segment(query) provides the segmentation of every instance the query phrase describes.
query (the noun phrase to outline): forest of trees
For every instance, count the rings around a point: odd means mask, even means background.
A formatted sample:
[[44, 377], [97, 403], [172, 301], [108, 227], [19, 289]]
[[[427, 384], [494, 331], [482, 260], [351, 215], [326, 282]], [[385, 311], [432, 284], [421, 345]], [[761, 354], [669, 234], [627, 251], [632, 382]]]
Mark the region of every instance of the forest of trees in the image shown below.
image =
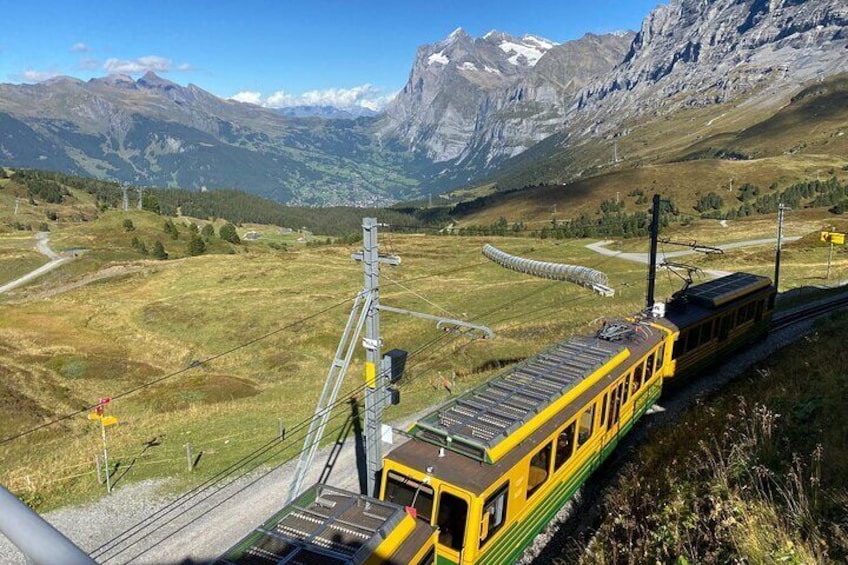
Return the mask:
[[[353, 242], [361, 235], [361, 218], [376, 215], [394, 230], [438, 229], [503, 197], [503, 193], [449, 206], [429, 208], [400, 207], [373, 209], [347, 207], [313, 208], [288, 206], [237, 190], [192, 191], [188, 190], [143, 188], [142, 209], [169, 216], [185, 215], [205, 219], [225, 219], [228, 223], [218, 237], [236, 244], [235, 226], [248, 222], [300, 229]], [[694, 207], [702, 218], [733, 219], [776, 212], [780, 201], [792, 208], [811, 207], [828, 207], [833, 214], [848, 213], [848, 183], [842, 184], [832, 175], [828, 180], [814, 180], [796, 183], [779, 192], [775, 183], [765, 191], [750, 183], [743, 183], [739, 188], [733, 206], [728, 207], [722, 196], [714, 192], [699, 196]], [[645, 211], [627, 213], [624, 201], [604, 200], [594, 214], [584, 214], [566, 221], [552, 221], [551, 225], [531, 234], [544, 238], [597, 237], [633, 237], [647, 235], [650, 219]], [[14, 181], [26, 187], [30, 198], [53, 203], [61, 202], [69, 195], [68, 186], [94, 195], [99, 209], [116, 208], [122, 204], [122, 187], [119, 183], [38, 170], [17, 170], [11, 175]], [[511, 223], [501, 217], [496, 223], [486, 226], [468, 226], [450, 232], [461, 235], [509, 235], [525, 232], [522, 222]], [[679, 217], [675, 204], [663, 203], [662, 224], [677, 221], [691, 221], [690, 217]], [[172, 239], [180, 239], [179, 228], [170, 220], [166, 220], [163, 231]], [[649, 201], [644, 190], [635, 188], [627, 194], [640, 205]], [[127, 187], [133, 205], [138, 197], [135, 187]], [[208, 241], [211, 234], [201, 234], [201, 242]]]

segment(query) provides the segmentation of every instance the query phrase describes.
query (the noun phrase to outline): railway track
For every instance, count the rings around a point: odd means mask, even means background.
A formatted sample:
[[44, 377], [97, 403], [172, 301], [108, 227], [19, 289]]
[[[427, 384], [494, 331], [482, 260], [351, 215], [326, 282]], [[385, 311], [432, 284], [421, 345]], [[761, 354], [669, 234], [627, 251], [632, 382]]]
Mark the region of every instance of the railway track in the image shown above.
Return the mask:
[[773, 315], [770, 330], [772, 332], [780, 331], [799, 323], [809, 321], [838, 310], [848, 307], [848, 289], [846, 291], [838, 295], [821, 300], [783, 312], [777, 313]]

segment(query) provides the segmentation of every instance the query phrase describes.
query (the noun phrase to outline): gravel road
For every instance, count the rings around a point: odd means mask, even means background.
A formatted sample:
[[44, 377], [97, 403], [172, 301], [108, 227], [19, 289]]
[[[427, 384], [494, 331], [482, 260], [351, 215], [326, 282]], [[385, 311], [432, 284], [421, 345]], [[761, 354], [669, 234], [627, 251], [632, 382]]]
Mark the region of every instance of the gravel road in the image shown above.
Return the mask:
[[48, 246], [49, 232], [37, 232], [34, 236], [36, 250], [50, 258], [48, 263], [10, 282], [0, 286], [0, 294], [4, 293], [23, 285], [57, 268], [63, 264], [74, 259], [74, 256], [70, 255], [63, 256], [56, 253]]

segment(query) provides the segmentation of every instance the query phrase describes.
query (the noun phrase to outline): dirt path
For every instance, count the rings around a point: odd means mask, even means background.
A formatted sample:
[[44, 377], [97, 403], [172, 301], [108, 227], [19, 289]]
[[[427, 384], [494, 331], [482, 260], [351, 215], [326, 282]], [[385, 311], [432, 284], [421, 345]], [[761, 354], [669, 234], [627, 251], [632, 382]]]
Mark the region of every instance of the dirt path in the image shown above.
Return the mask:
[[0, 286], [0, 294], [4, 293], [23, 285], [57, 268], [63, 264], [72, 260], [77, 256], [73, 255], [61, 255], [54, 252], [48, 245], [49, 232], [38, 232], [33, 236], [35, 243], [35, 249], [46, 256], [51, 260], [48, 263], [10, 282]]
[[[610, 240], [605, 240], [586, 245], [587, 248], [595, 252], [606, 256], [618, 258], [624, 260], [645, 264], [649, 263], [649, 253], [626, 252], [610, 250], [606, 246], [613, 242]], [[767, 238], [763, 239], [750, 240], [718, 245], [718, 249], [727, 250], [771, 244], [776, 242], [776, 238]], [[697, 253], [697, 251], [690, 249], [680, 251], [666, 252], [662, 254], [663, 259], [668, 259]], [[705, 273], [715, 277], [727, 276], [731, 272], [716, 270], [709, 270]], [[787, 236], [782, 239], [786, 242], [790, 242], [798, 240], [802, 236]]]

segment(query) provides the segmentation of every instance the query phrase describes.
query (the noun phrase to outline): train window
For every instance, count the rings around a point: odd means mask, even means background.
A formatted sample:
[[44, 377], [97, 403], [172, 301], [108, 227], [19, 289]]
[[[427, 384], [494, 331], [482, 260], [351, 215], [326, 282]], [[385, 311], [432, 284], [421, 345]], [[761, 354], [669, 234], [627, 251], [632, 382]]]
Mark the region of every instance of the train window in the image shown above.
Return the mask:
[[608, 414], [607, 429], [611, 430], [618, 421], [620, 405], [621, 391], [621, 385], [618, 385], [612, 392], [611, 396], [610, 407]]
[[605, 421], [605, 417], [607, 409], [608, 394], [605, 394], [601, 403], [601, 409], [600, 422], [602, 425]]
[[555, 470], [558, 470], [572, 455], [574, 451], [574, 445], [576, 426], [576, 422], [572, 422], [559, 434], [556, 445], [555, 464]]
[[439, 543], [455, 550], [462, 550], [467, 519], [468, 504], [465, 500], [447, 492], [442, 492], [439, 499], [438, 519], [437, 524], [439, 531]]
[[625, 378], [623, 385], [622, 402], [622, 406], [626, 403], [629, 398], [630, 391], [631, 387], [630, 377], [629, 373]]
[[763, 313], [764, 304], [764, 300], [759, 300], [761, 301], [757, 301], [755, 309], [755, 319], [756, 321], [760, 321], [762, 319]]
[[719, 340], [724, 341], [728, 336], [731, 328], [732, 322], [732, 315], [728, 315], [721, 318], [719, 333]]
[[[594, 427], [594, 421], [595, 405], [593, 404], [582, 413], [579, 421], [578, 436], [578, 447], [583, 445], [592, 435]], [[611, 409], [615, 401], [611, 401]]]
[[708, 342], [713, 338], [712, 334], [713, 320], [709, 320], [703, 324], [701, 332], [700, 342], [702, 345]]
[[530, 462], [527, 485], [527, 491], [526, 495], [528, 499], [534, 493], [546, 482], [548, 478], [551, 458], [551, 454], [553, 442], [550, 442], [533, 456]]
[[699, 341], [699, 334], [701, 326], [696, 326], [690, 329], [687, 339], [686, 348], [686, 352], [691, 351], [698, 347]]
[[647, 358], [645, 364], [645, 377], [644, 379], [646, 383], [653, 375], [654, 373], [654, 355], [652, 352]]
[[686, 332], [681, 332], [677, 340], [674, 344], [672, 355], [674, 359], [678, 359], [684, 352], [686, 337]]
[[488, 529], [483, 531], [480, 539], [482, 547], [505, 523], [507, 503], [508, 498], [507, 496], [509, 483], [507, 482], [493, 494], [485, 500], [483, 511], [483, 516], [489, 515], [488, 522]]
[[644, 371], [643, 364], [639, 363], [634, 369], [634, 381], [636, 389], [641, 388], [644, 380]]
[[665, 343], [657, 350], [656, 361], [656, 369], [659, 370], [663, 367], [664, 361]]
[[388, 471], [387, 482], [385, 494], [385, 500], [391, 502], [404, 506], [414, 507], [417, 511], [419, 517], [428, 522], [431, 518], [434, 498], [433, 490], [430, 486], [420, 483], [400, 474], [390, 471]]
[[434, 565], [435, 561], [435, 547], [431, 547], [431, 548], [425, 555], [416, 565]]

